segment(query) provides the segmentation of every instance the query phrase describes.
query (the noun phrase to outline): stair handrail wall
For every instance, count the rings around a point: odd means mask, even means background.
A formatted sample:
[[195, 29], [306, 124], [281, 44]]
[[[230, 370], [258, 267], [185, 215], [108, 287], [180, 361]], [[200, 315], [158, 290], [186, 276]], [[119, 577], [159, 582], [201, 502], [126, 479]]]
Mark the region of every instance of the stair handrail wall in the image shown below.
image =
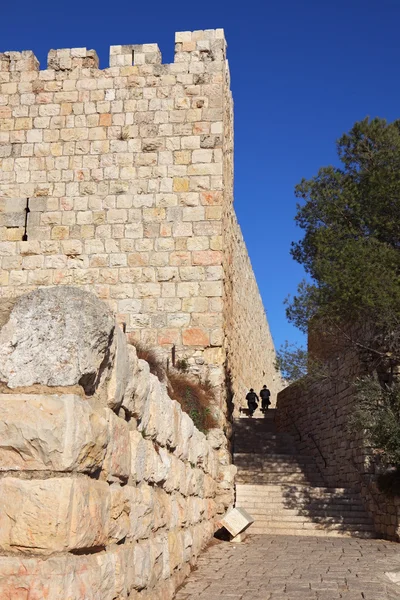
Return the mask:
[[320, 455], [324, 463], [325, 468], [327, 468], [327, 462], [318, 444], [315, 439], [314, 435], [310, 433], [308, 433], [308, 437], [312, 440]]
[[295, 421], [290, 413], [287, 413], [293, 426], [296, 431], [297, 434], [299, 438], [300, 443], [302, 440], [302, 435]]

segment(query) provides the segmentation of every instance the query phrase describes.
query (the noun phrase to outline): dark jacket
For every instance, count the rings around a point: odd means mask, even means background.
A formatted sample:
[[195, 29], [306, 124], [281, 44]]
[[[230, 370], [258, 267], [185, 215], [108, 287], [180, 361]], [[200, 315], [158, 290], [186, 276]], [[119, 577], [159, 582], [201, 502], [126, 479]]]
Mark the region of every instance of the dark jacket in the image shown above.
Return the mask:
[[269, 389], [267, 388], [263, 388], [260, 392], [260, 396], [262, 400], [269, 400], [271, 394]]
[[249, 406], [257, 404], [258, 398], [258, 397], [255, 392], [250, 392], [246, 395], [246, 399], [247, 401]]

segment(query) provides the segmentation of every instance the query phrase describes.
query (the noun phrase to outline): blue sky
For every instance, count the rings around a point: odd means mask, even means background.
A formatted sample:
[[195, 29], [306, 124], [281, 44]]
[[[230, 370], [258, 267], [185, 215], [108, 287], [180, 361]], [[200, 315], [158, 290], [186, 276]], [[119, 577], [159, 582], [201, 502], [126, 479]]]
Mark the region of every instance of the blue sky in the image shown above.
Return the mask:
[[108, 66], [108, 49], [110, 45], [158, 42], [165, 62], [173, 61], [174, 32], [224, 27], [226, 33], [235, 107], [235, 205], [265, 305], [275, 343], [279, 346], [285, 339], [302, 341], [302, 335], [286, 322], [283, 300], [289, 293], [293, 294], [303, 275], [302, 270], [289, 256], [290, 243], [300, 235], [293, 222], [296, 206], [293, 190], [302, 177], [312, 177], [320, 166], [336, 161], [335, 140], [356, 121], [368, 115], [392, 120], [400, 116], [400, 0], [250, 0], [236, 3], [232, 0], [203, 0], [199, 3], [159, 0], [135, 2], [125, 0], [90, 3], [74, 0], [66, 2], [21, 0], [12, 3], [3, 1], [1, 11], [0, 51], [33, 49], [44, 69], [49, 48], [78, 47], [94, 48], [99, 54], [102, 68]]

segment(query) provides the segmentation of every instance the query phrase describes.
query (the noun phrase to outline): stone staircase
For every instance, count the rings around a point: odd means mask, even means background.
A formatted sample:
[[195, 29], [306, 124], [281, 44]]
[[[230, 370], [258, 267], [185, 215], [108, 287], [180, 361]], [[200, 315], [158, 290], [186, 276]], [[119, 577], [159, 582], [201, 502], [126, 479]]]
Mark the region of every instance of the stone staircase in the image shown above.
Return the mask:
[[268, 409], [266, 416], [244, 417], [236, 420], [234, 427], [234, 463], [238, 469], [236, 480], [236, 506], [244, 508], [256, 520], [249, 531], [253, 534], [282, 534], [289, 535], [375, 537], [373, 526], [364, 508], [360, 496], [350, 489], [326, 487], [321, 473], [312, 457], [303, 456], [298, 453], [293, 439], [290, 435], [276, 432], [274, 422], [275, 409]]

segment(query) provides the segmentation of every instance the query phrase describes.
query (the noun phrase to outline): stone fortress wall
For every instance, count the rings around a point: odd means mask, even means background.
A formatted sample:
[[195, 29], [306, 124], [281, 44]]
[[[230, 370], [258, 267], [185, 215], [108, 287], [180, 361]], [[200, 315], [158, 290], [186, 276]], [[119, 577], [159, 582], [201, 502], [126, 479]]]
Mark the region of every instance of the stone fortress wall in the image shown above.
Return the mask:
[[111, 46], [109, 68], [99, 70], [96, 52], [82, 48], [49, 51], [47, 70], [41, 70], [32, 51], [0, 53], [0, 282], [2, 299], [10, 299], [40, 286], [65, 285], [83, 286], [108, 302], [133, 339], [169, 350], [175, 344], [177, 358], [187, 358], [192, 371], [207, 377], [216, 388], [222, 391], [227, 374], [238, 405], [248, 387], [258, 387], [265, 382], [275, 388], [273, 369], [274, 350], [258, 289], [233, 210], [233, 132], [232, 103], [223, 29], [177, 33], [174, 63], [163, 65], [157, 44]]
[[0, 378], [2, 385], [0, 396], [0, 599], [5, 600], [24, 598], [55, 600], [69, 599], [80, 600], [170, 600], [194, 564], [200, 551], [213, 535], [219, 518], [234, 502], [233, 480], [236, 469], [232, 464], [223, 430], [213, 429], [206, 436], [197, 429], [178, 403], [169, 397], [164, 386], [151, 374], [147, 363], [137, 359], [135, 348], [129, 345], [107, 306], [93, 295], [78, 288], [56, 287], [36, 291], [18, 300], [0, 333]]

